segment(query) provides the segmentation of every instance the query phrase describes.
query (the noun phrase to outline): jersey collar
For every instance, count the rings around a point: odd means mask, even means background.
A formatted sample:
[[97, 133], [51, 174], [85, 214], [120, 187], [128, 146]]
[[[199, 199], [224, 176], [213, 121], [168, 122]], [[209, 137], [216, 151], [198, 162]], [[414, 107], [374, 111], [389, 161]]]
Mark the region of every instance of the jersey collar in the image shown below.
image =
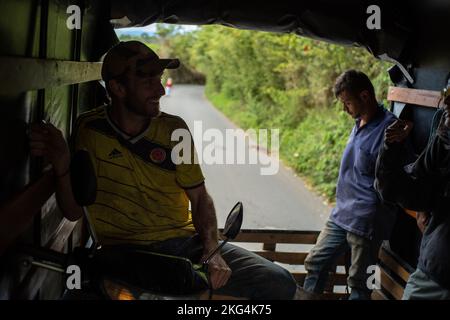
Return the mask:
[[[147, 135], [147, 134], [150, 129], [152, 122], [153, 118], [151, 118], [149, 124], [146, 129], [145, 129], [140, 133], [137, 135], [133, 137], [127, 134], [120, 129], [114, 122], [111, 118], [109, 112], [109, 108], [110, 107], [106, 106], [106, 118], [109, 124], [117, 134], [118, 134], [123, 138], [129, 142], [133, 144], [135, 143]], [[161, 110], [158, 115], [155, 117], [159, 117], [161, 113]]]

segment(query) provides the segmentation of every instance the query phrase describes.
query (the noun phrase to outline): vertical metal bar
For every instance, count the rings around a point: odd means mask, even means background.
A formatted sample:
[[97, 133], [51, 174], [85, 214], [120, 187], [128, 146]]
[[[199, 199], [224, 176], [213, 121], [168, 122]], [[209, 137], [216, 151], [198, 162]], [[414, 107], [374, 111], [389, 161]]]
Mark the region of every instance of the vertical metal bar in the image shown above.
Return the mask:
[[[75, 123], [77, 116], [78, 110], [79, 96], [78, 98], [79, 92], [79, 84], [75, 84], [71, 86], [71, 107], [70, 118], [69, 133], [71, 133]], [[82, 34], [82, 29], [77, 29], [73, 31], [75, 34], [73, 40], [73, 45], [72, 58], [71, 56], [72, 61], [80, 61], [81, 56]], [[77, 0], [76, 3], [80, 8], [81, 14], [81, 26], [83, 26], [83, 21], [85, 5], [84, 0]]]
[[[45, 59], [47, 56], [47, 44], [49, 9], [49, 0], [40, 0], [40, 17], [39, 54], [39, 58]], [[45, 112], [45, 89], [40, 89], [42, 90], [38, 90], [37, 99], [37, 103], [35, 117], [35, 121], [40, 121], [44, 120]], [[40, 246], [41, 244], [41, 211], [35, 215], [34, 222], [34, 228], [33, 236], [35, 245]], [[38, 178], [42, 171], [43, 167], [43, 163], [42, 159], [34, 159], [31, 164], [31, 174], [34, 179]]]
[[[75, 34], [73, 39], [72, 54], [71, 61], [80, 61], [81, 59], [82, 33], [83, 21], [85, 6], [85, 0], [78, 0], [74, 3], [79, 6], [81, 14], [80, 21], [81, 19], [81, 29], [74, 30]], [[71, 86], [71, 106], [69, 124], [68, 132], [69, 138], [72, 133], [73, 128], [74, 128], [78, 113], [79, 95], [79, 84], [75, 84]], [[68, 244], [68, 250], [72, 252], [73, 246], [73, 232], [69, 235]]]
[[[40, 28], [39, 47], [39, 58], [43, 59], [47, 59], [47, 47], [48, 29], [49, 7], [49, 0], [41, 0]], [[45, 104], [45, 88], [38, 91], [37, 119], [38, 120], [44, 120]]]

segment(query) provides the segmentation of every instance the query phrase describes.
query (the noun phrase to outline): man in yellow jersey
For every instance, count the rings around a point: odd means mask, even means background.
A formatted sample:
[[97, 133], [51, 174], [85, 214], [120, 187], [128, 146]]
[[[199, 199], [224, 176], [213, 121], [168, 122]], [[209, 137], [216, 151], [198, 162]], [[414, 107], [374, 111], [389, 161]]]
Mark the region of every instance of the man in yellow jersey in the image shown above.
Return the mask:
[[[181, 129], [189, 130], [186, 124], [179, 116], [170, 115], [160, 111], [159, 101], [165, 92], [160, 80], [164, 69], [177, 68], [180, 62], [175, 59], [161, 59], [148, 47], [137, 41], [120, 42], [109, 50], [104, 59], [102, 75], [111, 103], [83, 114], [78, 118], [72, 137], [74, 150], [87, 149], [94, 165], [97, 179], [97, 197], [95, 203], [87, 208], [87, 214], [100, 243], [105, 246], [140, 245], [154, 251], [175, 255], [188, 256], [189, 248], [185, 248], [188, 239], [197, 232], [202, 245], [201, 259], [206, 258], [218, 244], [218, 234], [216, 216], [213, 202], [206, 189], [204, 178], [199, 164], [194, 161], [195, 151], [191, 136], [191, 159], [188, 163], [174, 164], [170, 153], [177, 143], [170, 138], [174, 130]], [[218, 255], [212, 258], [208, 270], [212, 286], [218, 293], [255, 299], [292, 299], [296, 291], [296, 283], [288, 271], [253, 253], [227, 243]], [[34, 155], [46, 156], [53, 165], [57, 188], [57, 201], [67, 219], [76, 220], [83, 216], [83, 209], [76, 204], [72, 194], [69, 169], [70, 157], [68, 148], [60, 132], [51, 125], [40, 125], [33, 128], [31, 147]]]

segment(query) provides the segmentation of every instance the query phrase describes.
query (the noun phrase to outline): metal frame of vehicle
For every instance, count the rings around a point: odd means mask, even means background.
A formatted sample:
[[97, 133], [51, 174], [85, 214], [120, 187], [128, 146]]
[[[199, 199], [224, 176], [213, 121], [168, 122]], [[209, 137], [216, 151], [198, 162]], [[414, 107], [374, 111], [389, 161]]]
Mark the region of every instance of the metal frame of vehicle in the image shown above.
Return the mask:
[[[46, 247], [65, 252], [83, 243], [83, 224], [69, 222], [62, 218], [53, 196], [53, 185], [42, 172], [42, 164], [37, 161], [30, 162], [26, 145], [26, 125], [33, 121], [50, 120], [68, 136], [78, 113], [88, 106], [98, 106], [105, 98], [104, 91], [98, 83], [101, 56], [117, 40], [110, 22], [111, 17], [120, 25], [144, 25], [156, 22], [187, 24], [221, 24], [233, 27], [291, 33], [346, 45], [364, 46], [376, 57], [394, 62], [395, 66], [389, 72], [395, 85], [389, 92], [393, 112], [401, 116], [407, 114], [417, 123], [415, 130], [416, 148], [418, 152], [423, 148], [428, 135], [431, 117], [439, 103], [438, 94], [447, 82], [450, 68], [449, 46], [441, 37], [442, 30], [449, 30], [448, 7], [440, 8], [435, 0], [426, 1], [360, 0], [324, 0], [304, 1], [282, 0], [271, 2], [229, 0], [225, 2], [193, 0], [189, 1], [153, 1], [35, 0], [3, 0], [0, 4], [0, 75], [0, 169], [2, 173], [0, 182], [0, 299], [52, 299], [61, 296], [62, 278], [51, 276], [46, 272], [18, 264], [14, 243], [23, 243]], [[404, 215], [396, 227], [408, 231], [396, 235], [391, 241], [391, 249], [385, 248], [380, 255], [380, 264], [385, 267], [385, 289], [391, 279], [403, 279], [417, 257], [419, 231], [412, 229], [412, 216]], [[302, 264], [306, 253], [294, 254], [276, 252], [277, 243], [315, 243], [317, 232], [244, 231], [238, 240], [264, 243], [263, 250], [258, 253], [272, 260], [286, 263]], [[379, 30], [367, 30], [365, 24], [368, 4], [380, 5], [383, 15], [383, 28]], [[76, 3], [82, 11], [82, 28], [78, 30], [66, 29], [67, 7]], [[383, 291], [378, 292], [377, 297], [399, 298], [399, 289], [393, 285], [388, 286], [397, 290], [394, 294]], [[334, 284], [344, 284], [345, 275], [336, 274]], [[300, 281], [305, 274], [293, 274]]]

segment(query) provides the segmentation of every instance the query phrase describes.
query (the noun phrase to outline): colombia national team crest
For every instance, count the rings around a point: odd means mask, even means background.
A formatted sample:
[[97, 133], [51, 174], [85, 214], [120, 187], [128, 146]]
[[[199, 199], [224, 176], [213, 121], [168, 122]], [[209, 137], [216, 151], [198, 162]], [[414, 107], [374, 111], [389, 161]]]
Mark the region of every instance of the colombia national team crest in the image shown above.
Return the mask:
[[160, 148], [155, 148], [152, 150], [151, 151], [149, 156], [151, 160], [152, 161], [158, 164], [163, 163], [166, 158], [166, 152], [164, 149]]

